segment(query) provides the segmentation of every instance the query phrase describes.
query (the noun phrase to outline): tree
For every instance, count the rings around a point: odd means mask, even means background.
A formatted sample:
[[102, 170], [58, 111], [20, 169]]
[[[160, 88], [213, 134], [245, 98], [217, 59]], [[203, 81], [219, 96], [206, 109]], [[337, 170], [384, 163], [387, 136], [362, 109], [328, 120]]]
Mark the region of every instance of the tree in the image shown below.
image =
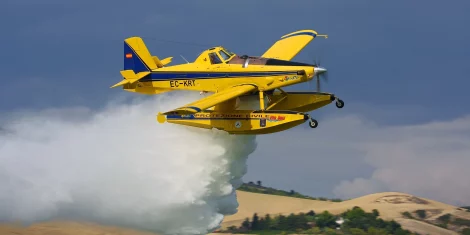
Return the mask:
[[249, 218], [246, 218], [243, 222], [241, 226], [242, 229], [249, 229], [250, 227], [250, 223]]
[[401, 225], [397, 222], [393, 220], [388, 222], [386, 227], [385, 228], [386, 231], [391, 234], [395, 234], [397, 231], [401, 229]]
[[370, 235], [388, 235], [387, 231], [383, 230], [384, 229], [379, 229], [372, 227], [371, 227], [367, 230], [367, 234]]
[[470, 228], [466, 228], [462, 230], [462, 235], [470, 235]]
[[372, 214], [367, 215], [367, 214], [362, 208], [358, 207], [355, 207], [351, 210], [349, 210], [344, 213], [343, 214], [344, 218], [346, 221], [344, 224], [346, 227], [364, 229], [362, 230], [367, 230], [367, 228], [371, 226], [371, 222], [375, 220], [375, 216], [374, 218]]
[[315, 212], [312, 210], [311, 210], [305, 215], [311, 216], [315, 216]]
[[324, 212], [318, 215], [316, 219], [316, 225], [321, 228], [323, 228], [327, 227], [332, 228], [336, 227], [336, 220], [335, 216], [328, 212], [329, 211], [324, 211]]
[[275, 226], [274, 222], [271, 218], [269, 214], [266, 214], [264, 218], [265, 224], [266, 227], [262, 229], [267, 230], [274, 228]]
[[380, 214], [378, 210], [377, 209], [373, 209], [373, 211], [372, 212], [375, 217], [378, 217]]
[[300, 229], [307, 229], [308, 227], [307, 221], [304, 215], [303, 214], [297, 215], [296, 215], [292, 213], [287, 217], [288, 230], [290, 231], [294, 231], [299, 228]]
[[283, 215], [280, 215], [278, 218], [277, 230], [287, 230], [289, 229], [289, 225], [287, 219], [287, 217]]
[[258, 180], [257, 183], [258, 186], [262, 186], [262, 182]]
[[451, 215], [447, 213], [447, 214], [441, 216], [437, 218], [437, 219], [445, 224], [448, 224], [450, 222], [451, 216]]
[[337, 231], [331, 228], [325, 228], [325, 234], [328, 235], [338, 235], [338, 233], [336, 232]]
[[352, 234], [350, 235], [366, 235], [368, 234], [364, 231], [360, 229], [356, 228], [352, 228], [348, 231]]
[[406, 211], [401, 213], [403, 214], [402, 215], [406, 218], [413, 219], [413, 217], [410, 212]]
[[311, 234], [321, 234], [321, 229], [317, 227], [314, 227], [308, 230], [308, 231], [313, 233]]
[[294, 190], [290, 190], [290, 194], [292, 195], [296, 193], [295, 192]]
[[416, 214], [422, 219], [424, 219], [426, 216], [426, 211], [424, 210], [416, 210]]
[[269, 228], [264, 218], [260, 218], [259, 221], [258, 230], [269, 230]]
[[251, 229], [254, 230], [260, 230], [259, 218], [257, 214], [258, 213], [254, 213], [251, 225]]

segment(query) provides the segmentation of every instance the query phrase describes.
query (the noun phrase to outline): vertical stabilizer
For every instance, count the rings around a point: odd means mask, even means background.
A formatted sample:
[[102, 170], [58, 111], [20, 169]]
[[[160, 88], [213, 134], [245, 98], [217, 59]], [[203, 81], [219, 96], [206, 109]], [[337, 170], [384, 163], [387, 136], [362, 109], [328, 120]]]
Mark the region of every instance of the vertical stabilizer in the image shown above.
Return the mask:
[[131, 70], [135, 73], [143, 72], [147, 72], [158, 68], [154, 60], [143, 41], [140, 37], [132, 37], [125, 39], [124, 44], [124, 70]]

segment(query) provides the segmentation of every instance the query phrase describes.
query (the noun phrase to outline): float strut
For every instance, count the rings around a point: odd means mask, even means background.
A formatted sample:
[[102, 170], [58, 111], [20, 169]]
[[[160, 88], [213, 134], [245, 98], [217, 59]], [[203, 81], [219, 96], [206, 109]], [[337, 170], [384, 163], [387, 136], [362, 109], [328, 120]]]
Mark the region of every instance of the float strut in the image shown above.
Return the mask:
[[265, 109], [264, 97], [264, 93], [263, 91], [259, 91], [260, 107], [260, 108], [263, 112]]

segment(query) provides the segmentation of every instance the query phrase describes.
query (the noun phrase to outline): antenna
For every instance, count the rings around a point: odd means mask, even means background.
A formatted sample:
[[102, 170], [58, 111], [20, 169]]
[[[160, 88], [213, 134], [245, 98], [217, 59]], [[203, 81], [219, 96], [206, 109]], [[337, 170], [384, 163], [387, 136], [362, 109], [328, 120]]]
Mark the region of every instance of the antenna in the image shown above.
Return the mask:
[[189, 64], [190, 62], [185, 59], [182, 55], [180, 55], [183, 59], [184, 60]]

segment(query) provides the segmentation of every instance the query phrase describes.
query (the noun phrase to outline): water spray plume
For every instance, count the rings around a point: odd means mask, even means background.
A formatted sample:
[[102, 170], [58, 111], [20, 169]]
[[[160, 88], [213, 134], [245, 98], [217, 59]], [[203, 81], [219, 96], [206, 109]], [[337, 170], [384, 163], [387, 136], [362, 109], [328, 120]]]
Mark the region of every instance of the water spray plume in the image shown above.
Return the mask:
[[170, 97], [161, 96], [154, 100], [139, 101], [133, 104], [114, 104], [99, 112], [78, 112], [71, 118], [69, 110], [50, 112], [33, 112], [17, 116], [0, 124], [0, 202], [0, 220], [4, 222], [17, 221], [32, 223], [54, 219], [81, 220], [153, 231], [165, 234], [204, 234], [218, 228], [225, 215], [236, 213], [238, 205], [234, 190], [241, 185], [241, 178], [246, 172], [246, 159], [256, 148], [255, 136], [233, 136], [221, 131], [196, 129], [173, 125], [155, 123], [156, 110], [166, 110], [193, 100], [193, 95]]

